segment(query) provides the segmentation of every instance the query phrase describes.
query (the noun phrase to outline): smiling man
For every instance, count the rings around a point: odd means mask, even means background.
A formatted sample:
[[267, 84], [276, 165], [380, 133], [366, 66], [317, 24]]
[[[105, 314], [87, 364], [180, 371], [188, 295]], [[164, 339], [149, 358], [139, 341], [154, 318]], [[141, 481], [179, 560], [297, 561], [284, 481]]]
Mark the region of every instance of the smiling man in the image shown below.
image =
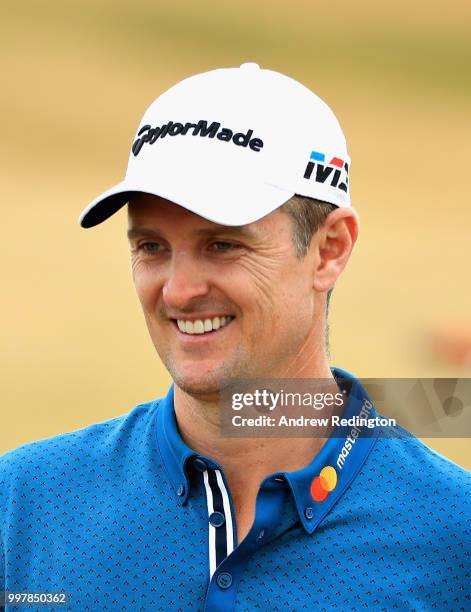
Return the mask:
[[175, 382], [175, 411], [181, 434], [190, 447], [202, 454], [217, 457], [224, 469], [234, 503], [238, 542], [246, 536], [252, 523], [259, 484], [269, 474], [278, 471], [299, 469], [307, 465], [323, 443], [319, 438], [254, 439], [230, 440], [220, 436], [219, 395], [224, 384], [235, 378], [332, 378], [324, 345], [326, 294], [345, 265], [356, 236], [356, 215], [351, 209], [339, 208], [328, 216], [322, 228], [314, 236], [308, 253], [300, 258], [293, 240], [293, 224], [288, 213], [279, 209], [241, 228], [219, 225], [154, 195], [132, 194], [128, 208], [129, 230], [133, 278], [150, 334], [159, 355]]
[[[469, 525], [469, 475], [399, 427], [385, 434], [358, 423], [376, 416], [372, 401], [354, 375], [329, 365], [326, 329], [330, 294], [351, 255], [358, 234], [358, 217], [350, 203], [348, 174], [350, 163], [342, 130], [330, 108], [306, 87], [280, 73], [246, 63], [239, 68], [221, 69], [190, 77], [163, 93], [147, 110], [133, 140], [126, 179], [94, 200], [79, 216], [82, 227], [95, 227], [127, 204], [132, 275], [151, 339], [173, 382], [166, 397], [138, 405], [123, 416], [73, 432], [27, 444], [2, 456], [0, 464], [0, 506], [3, 513], [0, 570], [7, 598], [20, 593], [66, 595], [69, 610], [199, 610], [215, 611], [352, 609], [465, 609], [469, 592]], [[221, 400], [234, 381], [324, 381], [341, 400], [337, 408], [350, 425], [345, 431], [326, 428], [322, 435], [223, 435], [222, 424], [231, 407]], [[336, 409], [331, 401], [326, 414], [333, 415]]]

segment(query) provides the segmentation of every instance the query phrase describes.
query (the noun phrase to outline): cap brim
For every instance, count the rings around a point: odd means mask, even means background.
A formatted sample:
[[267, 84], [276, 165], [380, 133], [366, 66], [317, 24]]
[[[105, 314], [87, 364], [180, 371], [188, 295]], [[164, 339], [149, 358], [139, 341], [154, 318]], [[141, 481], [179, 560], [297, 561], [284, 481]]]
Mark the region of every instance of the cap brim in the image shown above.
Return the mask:
[[146, 185], [128, 180], [123, 181], [103, 193], [89, 204], [82, 212], [79, 218], [79, 224], [85, 228], [90, 228], [104, 221], [129, 202], [131, 195], [136, 192], [158, 196], [179, 205], [200, 216], [218, 224], [232, 226], [244, 225], [257, 220], [268, 214], [290, 199], [295, 193], [271, 184], [257, 181], [236, 183], [232, 175], [231, 185], [224, 179], [212, 177], [209, 182], [205, 177], [193, 175], [191, 177], [187, 175], [176, 185], [174, 179], [169, 185], [165, 185], [165, 179], [158, 181], [158, 185]]

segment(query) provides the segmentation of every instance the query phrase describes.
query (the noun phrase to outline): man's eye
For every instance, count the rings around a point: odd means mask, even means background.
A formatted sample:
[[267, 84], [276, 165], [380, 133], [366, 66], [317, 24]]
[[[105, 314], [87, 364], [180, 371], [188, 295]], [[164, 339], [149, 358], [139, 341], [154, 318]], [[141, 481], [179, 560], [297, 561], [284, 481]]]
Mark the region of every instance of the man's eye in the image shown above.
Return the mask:
[[159, 243], [153, 242], [146, 242], [138, 245], [138, 249], [139, 251], [143, 251], [145, 253], [152, 254], [160, 251], [162, 247], [163, 246]]
[[211, 247], [214, 251], [219, 252], [223, 252], [237, 249], [239, 246], [238, 244], [226, 241], [216, 241], [211, 244]]

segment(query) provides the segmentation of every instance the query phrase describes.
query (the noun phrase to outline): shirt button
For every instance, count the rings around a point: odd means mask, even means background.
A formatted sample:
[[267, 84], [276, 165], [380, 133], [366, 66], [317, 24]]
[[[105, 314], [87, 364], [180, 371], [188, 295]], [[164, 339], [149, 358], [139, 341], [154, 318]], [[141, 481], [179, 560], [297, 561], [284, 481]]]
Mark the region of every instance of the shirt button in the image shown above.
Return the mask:
[[194, 459], [193, 464], [194, 468], [201, 472], [203, 472], [207, 470], [208, 468], [206, 462], [201, 459], [197, 457], [197, 458]]
[[265, 536], [265, 532], [263, 528], [259, 533], [257, 537], [257, 541], [261, 541], [264, 537]]
[[177, 495], [179, 496], [183, 496], [185, 492], [185, 488], [183, 484], [180, 484], [178, 488]]
[[221, 589], [226, 589], [230, 587], [232, 583], [232, 576], [230, 573], [226, 572], [221, 572], [217, 577], [216, 581], [218, 585]]
[[311, 506], [307, 506], [304, 512], [307, 519], [312, 519], [314, 515], [314, 512], [312, 507]]
[[223, 525], [225, 521], [225, 517], [221, 512], [215, 511], [210, 515], [209, 520], [210, 524], [215, 527], [219, 527]]

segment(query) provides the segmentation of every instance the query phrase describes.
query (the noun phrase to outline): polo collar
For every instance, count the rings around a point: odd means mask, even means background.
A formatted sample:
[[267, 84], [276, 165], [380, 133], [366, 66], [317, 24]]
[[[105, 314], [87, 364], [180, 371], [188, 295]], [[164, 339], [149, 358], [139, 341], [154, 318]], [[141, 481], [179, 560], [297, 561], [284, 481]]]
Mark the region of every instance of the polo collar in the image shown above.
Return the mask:
[[184, 504], [187, 500], [190, 488], [189, 467], [189, 463], [194, 456], [199, 456], [196, 452], [185, 444], [179, 432], [176, 420], [174, 405], [174, 384], [172, 383], [166, 396], [160, 401], [157, 412], [156, 427], [157, 442], [162, 456], [163, 461], [166, 467], [180, 503]]
[[[338, 426], [308, 466], [298, 471], [281, 473], [286, 479], [291, 489], [301, 522], [308, 533], [312, 533], [320, 522], [324, 518], [355, 479], [377, 439], [374, 428], [354, 426], [342, 427]], [[352, 374], [340, 368], [331, 368], [333, 374], [341, 388], [347, 388], [349, 395], [347, 404], [341, 417], [348, 419], [359, 416], [371, 419], [377, 416], [373, 404], [364, 388]]]
[[[348, 488], [360, 470], [376, 440], [373, 428], [356, 427], [356, 435], [351, 435], [351, 428], [343, 429], [337, 427], [310, 464], [299, 470], [292, 472], [279, 472], [272, 474], [269, 478], [277, 477], [286, 480], [292, 493], [300, 520], [307, 532], [311, 533]], [[204, 461], [209, 468], [223, 471], [221, 466], [211, 458], [199, 454], [185, 444], [179, 432], [174, 411], [174, 384], [172, 384], [165, 398], [160, 401], [156, 419], [156, 435], [159, 448], [177, 497], [178, 503], [185, 504], [190, 493], [190, 464], [196, 457]], [[371, 401], [362, 385], [351, 373], [339, 368], [332, 368], [332, 373], [340, 386], [348, 388], [349, 396], [342, 418], [349, 418], [365, 414], [366, 408], [368, 418], [374, 418], [376, 413]]]

